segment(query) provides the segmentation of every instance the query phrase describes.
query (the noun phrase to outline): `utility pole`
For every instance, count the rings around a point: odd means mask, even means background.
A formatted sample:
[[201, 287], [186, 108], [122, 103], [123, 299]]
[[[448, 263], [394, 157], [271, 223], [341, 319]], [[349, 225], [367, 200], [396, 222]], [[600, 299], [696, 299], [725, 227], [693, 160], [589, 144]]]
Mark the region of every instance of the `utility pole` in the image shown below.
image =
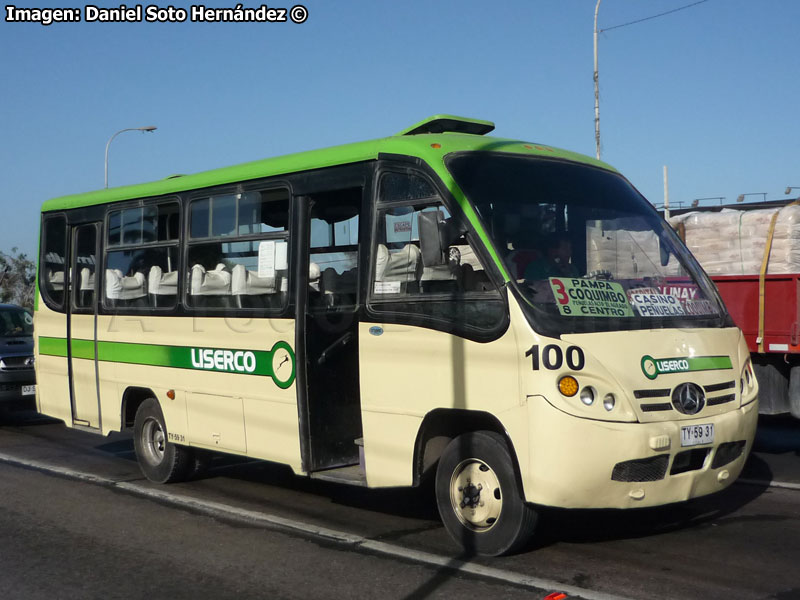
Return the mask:
[[597, 24], [599, 7], [602, 0], [597, 0], [594, 17], [594, 95], [595, 99], [594, 110], [595, 115], [594, 119], [595, 125], [596, 157], [599, 160], [601, 156], [600, 149], [600, 132], [599, 109], [599, 84], [598, 61], [598, 31]]

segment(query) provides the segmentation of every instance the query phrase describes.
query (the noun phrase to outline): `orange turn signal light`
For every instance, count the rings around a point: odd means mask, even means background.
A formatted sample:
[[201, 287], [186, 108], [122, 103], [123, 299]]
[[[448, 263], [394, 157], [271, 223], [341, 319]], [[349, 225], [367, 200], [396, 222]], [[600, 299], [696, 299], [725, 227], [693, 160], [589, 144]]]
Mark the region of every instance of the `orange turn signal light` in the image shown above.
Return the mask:
[[172, 389], [171, 389], [166, 392], [166, 396], [171, 400], [174, 400], [175, 398], [175, 391]]
[[561, 378], [558, 382], [558, 388], [562, 395], [569, 397], [575, 396], [577, 393], [579, 388], [577, 380], [573, 377], [568, 375]]

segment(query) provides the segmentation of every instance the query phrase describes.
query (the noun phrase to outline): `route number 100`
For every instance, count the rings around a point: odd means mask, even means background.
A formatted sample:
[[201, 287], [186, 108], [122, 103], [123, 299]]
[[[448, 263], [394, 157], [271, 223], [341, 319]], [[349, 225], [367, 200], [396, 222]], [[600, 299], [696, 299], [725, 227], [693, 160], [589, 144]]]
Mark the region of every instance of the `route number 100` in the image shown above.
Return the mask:
[[560, 346], [553, 344], [548, 344], [540, 351], [539, 344], [532, 346], [525, 354], [526, 357], [530, 356], [532, 361], [532, 370], [539, 370], [542, 366], [548, 370], [556, 370], [562, 367], [566, 357], [566, 363], [569, 369], [576, 371], [582, 370], [585, 365], [585, 356], [583, 351], [580, 347], [574, 346], [568, 346], [565, 352]]

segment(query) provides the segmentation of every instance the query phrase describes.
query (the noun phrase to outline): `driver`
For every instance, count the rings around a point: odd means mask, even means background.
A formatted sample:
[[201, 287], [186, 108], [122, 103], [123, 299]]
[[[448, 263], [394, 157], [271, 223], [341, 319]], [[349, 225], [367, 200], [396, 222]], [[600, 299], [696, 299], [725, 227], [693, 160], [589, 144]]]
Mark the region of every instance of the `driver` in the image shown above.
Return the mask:
[[578, 269], [571, 262], [571, 243], [565, 232], [560, 232], [547, 235], [543, 241], [543, 250], [542, 255], [527, 266], [524, 272], [524, 280], [539, 280], [551, 277], [579, 277]]

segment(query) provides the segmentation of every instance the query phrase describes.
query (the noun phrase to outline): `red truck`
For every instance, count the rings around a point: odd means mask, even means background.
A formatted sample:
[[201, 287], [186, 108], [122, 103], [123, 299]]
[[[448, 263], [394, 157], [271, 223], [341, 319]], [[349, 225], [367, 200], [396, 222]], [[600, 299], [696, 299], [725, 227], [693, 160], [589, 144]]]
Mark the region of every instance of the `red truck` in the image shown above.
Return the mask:
[[669, 220], [716, 284], [731, 316], [745, 335], [760, 388], [760, 413], [765, 414], [789, 413], [800, 419], [800, 199], [674, 211]]

